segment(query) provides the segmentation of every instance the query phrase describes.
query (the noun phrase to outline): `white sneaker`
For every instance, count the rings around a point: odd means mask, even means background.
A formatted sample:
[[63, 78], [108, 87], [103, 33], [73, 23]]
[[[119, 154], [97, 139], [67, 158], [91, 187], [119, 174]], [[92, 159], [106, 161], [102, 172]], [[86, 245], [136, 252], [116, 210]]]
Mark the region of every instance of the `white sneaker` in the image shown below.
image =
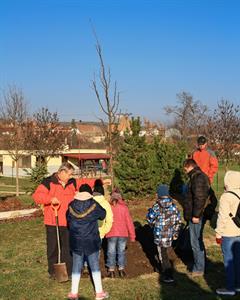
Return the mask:
[[95, 300], [101, 300], [109, 298], [109, 296], [108, 292], [101, 291], [103, 292], [99, 293], [96, 293], [96, 297]]
[[225, 288], [220, 288], [216, 290], [216, 293], [219, 295], [233, 296], [237, 293], [233, 290], [229, 290]]

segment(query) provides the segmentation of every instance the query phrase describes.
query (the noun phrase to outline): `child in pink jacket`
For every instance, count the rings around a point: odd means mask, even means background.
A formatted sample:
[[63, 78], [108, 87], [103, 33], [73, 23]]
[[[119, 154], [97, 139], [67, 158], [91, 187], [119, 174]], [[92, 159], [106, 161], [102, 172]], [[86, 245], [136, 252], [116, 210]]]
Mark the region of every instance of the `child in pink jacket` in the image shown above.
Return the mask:
[[110, 231], [106, 236], [107, 240], [107, 259], [108, 275], [111, 279], [115, 277], [116, 256], [117, 256], [117, 263], [119, 275], [122, 278], [126, 276], [125, 268], [126, 262], [125, 252], [128, 236], [133, 243], [136, 237], [135, 232], [134, 225], [127, 206], [122, 198], [121, 194], [117, 191], [112, 192], [110, 202], [113, 215], [113, 223], [112, 227]]

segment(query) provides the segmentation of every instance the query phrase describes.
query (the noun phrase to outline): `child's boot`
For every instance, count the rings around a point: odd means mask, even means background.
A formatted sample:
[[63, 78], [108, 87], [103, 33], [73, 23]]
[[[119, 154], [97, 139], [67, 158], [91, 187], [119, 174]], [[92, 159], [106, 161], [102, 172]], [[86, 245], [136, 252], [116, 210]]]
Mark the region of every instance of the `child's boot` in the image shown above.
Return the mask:
[[127, 275], [124, 269], [119, 269], [119, 277], [121, 278], [125, 278]]

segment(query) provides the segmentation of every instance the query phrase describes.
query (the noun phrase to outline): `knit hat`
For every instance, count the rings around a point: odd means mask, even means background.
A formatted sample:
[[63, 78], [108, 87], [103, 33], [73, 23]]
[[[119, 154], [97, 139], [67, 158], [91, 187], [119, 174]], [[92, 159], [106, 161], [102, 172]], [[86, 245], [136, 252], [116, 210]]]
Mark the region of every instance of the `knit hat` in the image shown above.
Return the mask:
[[169, 195], [169, 188], [166, 184], [162, 184], [160, 185], [159, 185], [157, 189], [157, 193], [158, 197], [170, 196]]
[[93, 194], [99, 194], [104, 195], [104, 190], [103, 183], [101, 179], [96, 179], [94, 185], [93, 190]]
[[111, 194], [111, 200], [119, 200], [117, 201], [122, 200], [122, 197], [120, 193], [114, 192]]
[[103, 186], [98, 185], [96, 186], [95, 186], [93, 190], [93, 194], [99, 194], [104, 195], [104, 190]]
[[79, 192], [87, 192], [92, 195], [92, 191], [91, 187], [87, 184], [82, 184], [79, 189]]

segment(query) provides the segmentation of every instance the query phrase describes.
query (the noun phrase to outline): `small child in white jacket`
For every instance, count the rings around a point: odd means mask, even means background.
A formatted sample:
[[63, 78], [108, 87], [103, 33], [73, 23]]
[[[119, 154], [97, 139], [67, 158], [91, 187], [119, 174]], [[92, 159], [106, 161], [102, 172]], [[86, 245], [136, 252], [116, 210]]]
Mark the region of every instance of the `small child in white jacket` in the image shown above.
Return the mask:
[[225, 192], [222, 195], [220, 199], [219, 213], [218, 215], [216, 231], [216, 239], [219, 244], [221, 244], [222, 251], [226, 276], [226, 288], [221, 288], [216, 290], [216, 294], [223, 295], [234, 296], [236, 292], [240, 292], [240, 229], [234, 222], [231, 217], [231, 215], [235, 216], [240, 200], [238, 197], [240, 197], [240, 172], [234, 171], [228, 171], [225, 176], [224, 179]]

